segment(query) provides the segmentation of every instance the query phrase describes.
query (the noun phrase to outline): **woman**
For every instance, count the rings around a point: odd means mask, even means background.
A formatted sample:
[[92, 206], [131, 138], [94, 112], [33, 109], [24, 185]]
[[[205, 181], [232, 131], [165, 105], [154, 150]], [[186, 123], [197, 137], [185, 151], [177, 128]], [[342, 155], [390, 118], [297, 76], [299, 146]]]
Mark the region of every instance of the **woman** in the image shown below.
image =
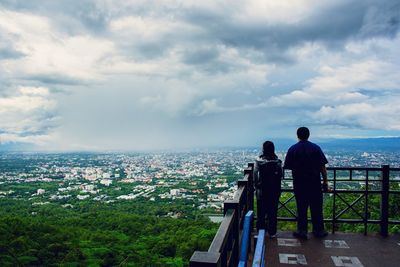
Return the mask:
[[266, 228], [266, 216], [268, 221], [266, 229], [271, 239], [272, 238], [276, 237], [277, 229], [277, 214], [279, 199], [281, 192], [281, 180], [283, 175], [282, 162], [275, 153], [275, 148], [273, 142], [269, 141], [263, 142], [263, 152], [257, 159], [255, 163], [254, 176], [254, 182], [257, 198], [257, 230]]

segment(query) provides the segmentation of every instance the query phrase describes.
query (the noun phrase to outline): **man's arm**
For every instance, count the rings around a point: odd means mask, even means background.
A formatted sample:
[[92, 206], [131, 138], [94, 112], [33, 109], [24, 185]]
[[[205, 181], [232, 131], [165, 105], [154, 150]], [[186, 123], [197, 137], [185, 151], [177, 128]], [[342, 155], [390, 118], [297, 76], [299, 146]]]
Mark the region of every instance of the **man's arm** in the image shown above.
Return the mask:
[[292, 164], [293, 166], [292, 154], [290, 150], [291, 149], [289, 149], [285, 157], [284, 164], [283, 163], [283, 168], [292, 170], [293, 168]]
[[322, 151], [320, 147], [318, 145], [318, 149], [320, 154], [320, 161], [321, 167], [320, 171], [322, 175], [323, 181], [323, 187], [325, 191], [329, 191], [328, 185], [327, 174], [326, 164], [328, 163], [328, 159], [327, 161], [325, 154]]
[[321, 170], [322, 177], [323, 179], [323, 183], [326, 184], [328, 183], [327, 176], [327, 170], [325, 165], [322, 165]]
[[327, 174], [327, 170], [325, 165], [322, 165], [321, 170], [322, 177], [323, 179], [322, 186], [322, 190], [325, 192], [330, 192], [332, 191], [331, 187], [330, 189], [328, 185]]

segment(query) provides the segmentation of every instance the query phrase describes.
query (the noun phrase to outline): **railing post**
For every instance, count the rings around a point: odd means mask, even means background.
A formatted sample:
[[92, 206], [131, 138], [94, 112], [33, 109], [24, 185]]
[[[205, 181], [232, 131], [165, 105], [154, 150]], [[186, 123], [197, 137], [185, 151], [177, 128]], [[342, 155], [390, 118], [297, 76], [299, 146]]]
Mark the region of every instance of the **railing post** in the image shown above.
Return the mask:
[[381, 195], [381, 211], [380, 234], [385, 237], [388, 236], [388, 231], [389, 211], [389, 178], [390, 166], [388, 165], [382, 165], [382, 184], [381, 188], [382, 192]]
[[[249, 208], [249, 196], [248, 192], [249, 188], [248, 184], [248, 180], [242, 179], [240, 180], [238, 180], [238, 190], [240, 187], [244, 187], [245, 188], [244, 195], [244, 200], [239, 200], [240, 221], [243, 218], [241, 218], [242, 216], [244, 217], [247, 212], [247, 211], [251, 210]], [[244, 206], [244, 210], [243, 214], [242, 214], [243, 208]]]
[[230, 209], [234, 210], [233, 228], [232, 231], [232, 253], [231, 260], [233, 264], [232, 266], [236, 266], [238, 264], [239, 258], [239, 235], [240, 237], [239, 228], [240, 213], [239, 208], [239, 202], [235, 200], [226, 200], [224, 203], [224, 217], [227, 212]]
[[249, 198], [248, 200], [250, 205], [249, 206], [249, 210], [254, 210], [254, 188], [253, 179], [254, 163], [248, 163], [248, 168], [252, 169], [251, 170], [249, 173], [249, 180], [248, 186], [249, 194]]
[[243, 229], [242, 236], [240, 244], [240, 253], [239, 262], [238, 266], [241, 266], [246, 267], [247, 265], [248, 255], [251, 250], [251, 238], [253, 227], [252, 228], [252, 223], [254, 215], [254, 211], [248, 211], [245, 216], [244, 226]]
[[192, 267], [220, 267], [221, 265], [221, 253], [203, 252], [199, 251], [195, 251], [190, 260], [189, 266]]
[[257, 243], [256, 243], [254, 255], [252, 265], [254, 267], [258, 267], [265, 266], [265, 231], [264, 229], [260, 229], [257, 236]]

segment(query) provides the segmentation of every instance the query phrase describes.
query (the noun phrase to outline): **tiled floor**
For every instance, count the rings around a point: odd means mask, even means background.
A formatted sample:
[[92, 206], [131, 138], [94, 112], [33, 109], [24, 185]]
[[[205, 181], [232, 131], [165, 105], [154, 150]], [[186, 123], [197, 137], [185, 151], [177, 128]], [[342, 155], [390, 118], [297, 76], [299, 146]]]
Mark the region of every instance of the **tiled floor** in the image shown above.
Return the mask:
[[346, 242], [347, 241], [341, 240], [324, 240], [325, 249], [326, 248], [350, 248]]
[[339, 233], [331, 234], [322, 239], [313, 238], [310, 234], [308, 240], [299, 240], [293, 237], [291, 232], [279, 232], [277, 239], [266, 239], [266, 267], [304, 265], [308, 266], [321, 267], [337, 266], [344, 267], [396, 267], [400, 266], [400, 235], [383, 238], [378, 235], [372, 234], [365, 236], [363, 234], [351, 233]]
[[358, 258], [358, 257], [339, 256], [331, 256], [332, 259], [335, 265], [335, 266], [344, 267], [364, 267]]
[[279, 259], [280, 263], [290, 264], [301, 265], [307, 265], [306, 259], [304, 255], [300, 254], [289, 254], [279, 253]]
[[297, 247], [301, 246], [301, 244], [299, 240], [294, 238], [278, 238], [278, 246], [282, 246]]

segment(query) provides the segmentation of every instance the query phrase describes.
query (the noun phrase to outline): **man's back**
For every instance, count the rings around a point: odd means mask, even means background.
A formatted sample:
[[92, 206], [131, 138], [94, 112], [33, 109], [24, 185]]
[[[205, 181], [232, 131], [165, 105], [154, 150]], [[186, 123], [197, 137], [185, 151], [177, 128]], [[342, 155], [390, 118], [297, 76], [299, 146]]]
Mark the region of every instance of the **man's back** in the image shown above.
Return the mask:
[[[310, 207], [314, 236], [319, 237], [323, 237], [327, 235], [324, 229], [323, 216], [323, 199], [322, 188], [327, 187], [327, 175], [325, 166], [327, 160], [320, 147], [317, 145], [308, 141], [310, 134], [308, 127], [300, 127], [297, 131], [297, 136], [300, 141], [291, 147], [288, 151], [285, 160], [285, 167], [292, 170], [293, 182], [293, 186], [297, 207], [297, 231], [293, 233], [294, 236], [303, 239], [307, 239], [308, 225], [307, 215], [308, 207]], [[322, 174], [323, 182], [321, 188], [321, 178], [320, 174]]]
[[320, 180], [320, 175], [321, 167], [325, 165], [327, 162], [326, 158], [319, 146], [307, 140], [302, 140], [290, 147], [286, 156], [285, 161], [285, 168], [293, 170], [293, 178], [295, 179], [308, 181], [316, 179]]

